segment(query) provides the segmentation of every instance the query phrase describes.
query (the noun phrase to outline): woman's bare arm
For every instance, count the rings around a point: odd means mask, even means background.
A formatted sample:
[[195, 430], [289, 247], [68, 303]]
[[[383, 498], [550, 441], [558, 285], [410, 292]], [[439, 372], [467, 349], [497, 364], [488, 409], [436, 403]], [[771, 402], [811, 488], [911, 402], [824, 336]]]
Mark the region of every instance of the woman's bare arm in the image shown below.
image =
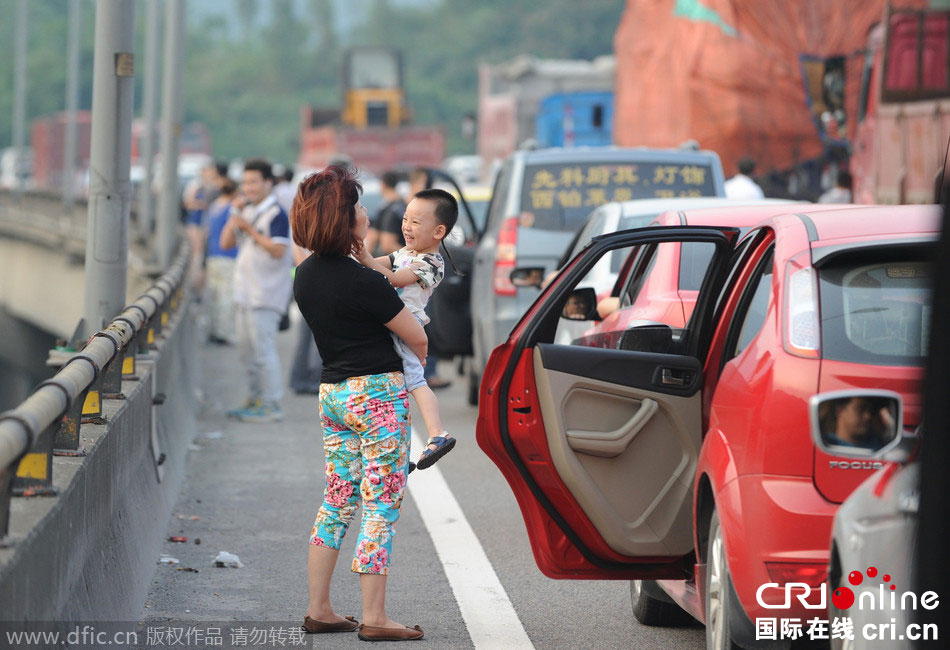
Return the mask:
[[408, 308], [404, 307], [394, 318], [384, 325], [402, 339], [416, 355], [424, 366], [427, 353], [427, 337], [422, 325], [419, 322], [411, 313]]

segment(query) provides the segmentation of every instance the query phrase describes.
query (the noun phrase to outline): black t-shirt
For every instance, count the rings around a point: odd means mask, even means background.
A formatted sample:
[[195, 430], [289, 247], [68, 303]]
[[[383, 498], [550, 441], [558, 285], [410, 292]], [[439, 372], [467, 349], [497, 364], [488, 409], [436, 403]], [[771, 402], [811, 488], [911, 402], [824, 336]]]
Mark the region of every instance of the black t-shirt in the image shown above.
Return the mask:
[[394, 318], [405, 306], [384, 275], [365, 267], [349, 257], [320, 257], [314, 253], [297, 267], [294, 285], [294, 297], [313, 335], [323, 362], [321, 383], [338, 383], [352, 377], [401, 371], [404, 365], [395, 350], [389, 329], [383, 324]]
[[406, 209], [406, 205], [401, 199], [397, 199], [382, 206], [373, 220], [372, 219], [371, 225], [381, 232], [387, 232], [395, 234], [399, 242], [400, 246], [405, 246], [405, 240], [401, 229], [403, 217]]

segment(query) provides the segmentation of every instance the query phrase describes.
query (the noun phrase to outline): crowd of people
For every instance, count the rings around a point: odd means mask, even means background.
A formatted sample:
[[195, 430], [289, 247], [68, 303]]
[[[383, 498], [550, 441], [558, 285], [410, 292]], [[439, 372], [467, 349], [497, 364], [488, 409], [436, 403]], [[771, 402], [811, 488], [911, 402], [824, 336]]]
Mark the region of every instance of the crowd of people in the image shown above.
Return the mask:
[[[737, 173], [724, 182], [725, 197], [746, 200], [756, 200], [765, 198], [765, 193], [759, 184], [753, 177], [757, 165], [752, 157], [744, 156], [737, 161]], [[836, 164], [831, 164], [823, 175], [822, 182], [823, 188], [827, 188], [816, 200], [820, 203], [835, 203], [846, 204], [852, 202], [852, 187], [853, 181], [851, 173], [844, 167], [840, 167]]]

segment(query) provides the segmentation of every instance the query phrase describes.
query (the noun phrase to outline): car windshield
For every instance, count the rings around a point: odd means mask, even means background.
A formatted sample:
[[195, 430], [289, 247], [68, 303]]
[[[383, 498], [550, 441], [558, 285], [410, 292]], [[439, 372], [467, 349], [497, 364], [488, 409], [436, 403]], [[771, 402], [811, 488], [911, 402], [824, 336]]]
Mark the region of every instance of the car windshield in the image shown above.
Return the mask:
[[640, 198], [659, 198], [715, 196], [715, 189], [711, 164], [669, 164], [658, 162], [625, 163], [592, 161], [585, 163], [563, 163], [526, 166], [521, 201], [521, 227], [561, 231], [573, 231], [579, 228], [591, 209], [611, 201], [624, 201]]
[[821, 348], [823, 358], [866, 364], [922, 366], [929, 344], [930, 298], [930, 270], [928, 264], [911, 256], [891, 261], [860, 261], [840, 263], [820, 269]]

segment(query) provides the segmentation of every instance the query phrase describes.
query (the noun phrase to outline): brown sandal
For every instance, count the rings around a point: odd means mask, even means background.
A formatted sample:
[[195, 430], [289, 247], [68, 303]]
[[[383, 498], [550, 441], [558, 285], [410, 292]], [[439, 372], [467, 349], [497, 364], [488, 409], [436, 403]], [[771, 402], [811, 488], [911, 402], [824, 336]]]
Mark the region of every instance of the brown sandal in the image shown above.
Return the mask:
[[424, 633], [420, 626], [416, 625], [412, 628], [392, 628], [369, 626], [363, 624], [359, 625], [358, 638], [364, 641], [396, 641], [415, 640], [423, 638]]
[[329, 623], [323, 622], [313, 619], [305, 615], [304, 623], [300, 628], [305, 632], [311, 634], [331, 633], [342, 632], [350, 632], [359, 627], [359, 622], [352, 616], [346, 616], [344, 621]]

